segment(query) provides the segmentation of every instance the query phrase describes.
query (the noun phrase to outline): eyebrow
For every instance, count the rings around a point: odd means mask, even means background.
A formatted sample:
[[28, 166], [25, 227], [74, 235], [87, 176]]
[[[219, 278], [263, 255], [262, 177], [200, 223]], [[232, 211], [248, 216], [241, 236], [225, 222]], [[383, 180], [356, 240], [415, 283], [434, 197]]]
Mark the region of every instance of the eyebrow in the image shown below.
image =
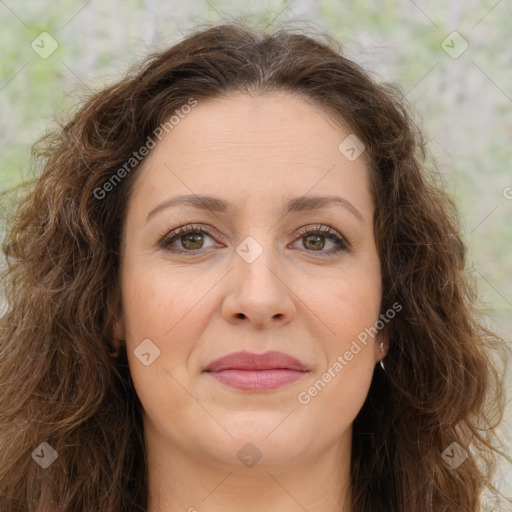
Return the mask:
[[[281, 214], [283, 216], [293, 212], [299, 212], [317, 210], [333, 205], [341, 206], [353, 214], [359, 221], [364, 223], [364, 218], [349, 200], [338, 196], [328, 195], [322, 196], [304, 196], [291, 199], [286, 203], [282, 209]], [[150, 210], [147, 216], [146, 223], [155, 215], [162, 210], [172, 207], [182, 205], [187, 205], [202, 210], [208, 210], [213, 212], [228, 213], [232, 210], [232, 205], [226, 201], [219, 198], [204, 195], [190, 194], [167, 199]]]

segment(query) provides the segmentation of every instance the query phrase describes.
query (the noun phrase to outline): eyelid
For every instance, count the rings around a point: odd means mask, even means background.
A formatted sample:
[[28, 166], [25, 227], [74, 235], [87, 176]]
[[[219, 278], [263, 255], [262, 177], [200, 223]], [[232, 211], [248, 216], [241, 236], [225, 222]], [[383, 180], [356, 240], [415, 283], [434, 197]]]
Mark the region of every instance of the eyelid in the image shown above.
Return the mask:
[[296, 236], [302, 236], [313, 233], [317, 233], [328, 234], [341, 238], [348, 245], [348, 241], [343, 235], [333, 228], [326, 225], [318, 224], [313, 226], [309, 225], [299, 229], [296, 233]]

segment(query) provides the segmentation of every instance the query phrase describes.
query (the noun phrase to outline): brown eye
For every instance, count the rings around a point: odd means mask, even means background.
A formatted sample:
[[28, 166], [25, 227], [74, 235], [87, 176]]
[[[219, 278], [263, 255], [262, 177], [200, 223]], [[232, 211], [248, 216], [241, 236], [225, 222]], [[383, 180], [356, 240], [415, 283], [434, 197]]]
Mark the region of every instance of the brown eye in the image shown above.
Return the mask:
[[193, 250], [201, 249], [204, 241], [202, 233], [192, 233], [190, 234], [182, 235], [179, 239], [183, 248]]
[[312, 250], [322, 250], [325, 245], [324, 235], [314, 234], [308, 235], [303, 237], [303, 244], [304, 248]]
[[302, 248], [306, 250], [310, 253], [315, 252], [323, 256], [333, 256], [341, 251], [348, 251], [350, 246], [346, 239], [333, 229], [327, 226], [317, 225], [318, 226], [309, 227], [301, 229], [298, 233], [299, 240], [302, 240]]
[[[215, 241], [212, 235], [204, 229], [191, 225], [176, 229], [163, 239], [159, 244], [161, 247], [170, 252], [181, 253], [189, 253], [193, 254], [197, 251], [210, 248], [215, 247]], [[210, 245], [204, 245], [208, 238], [211, 240]]]

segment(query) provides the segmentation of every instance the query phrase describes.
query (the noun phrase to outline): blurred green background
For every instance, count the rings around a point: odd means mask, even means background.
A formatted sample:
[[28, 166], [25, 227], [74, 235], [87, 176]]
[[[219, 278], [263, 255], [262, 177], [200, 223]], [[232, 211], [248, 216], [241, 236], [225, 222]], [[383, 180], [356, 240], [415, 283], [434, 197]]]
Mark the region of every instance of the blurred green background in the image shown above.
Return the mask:
[[[55, 115], [72, 110], [84, 95], [116, 79], [129, 67], [149, 53], [177, 42], [199, 24], [241, 18], [264, 26], [285, 23], [327, 32], [344, 45], [346, 55], [370, 70], [378, 80], [398, 82], [415, 110], [418, 122], [422, 124], [446, 187], [456, 198], [463, 219], [464, 235], [470, 251], [470, 264], [474, 269], [481, 301], [481, 310], [488, 324], [510, 340], [512, 329], [512, 122], [512, 4], [509, 0], [453, 1], [370, 0], [361, 2], [336, 0], [266, 0], [252, 1], [190, 0], [186, 2], [171, 0], [50, 1], [0, 0], [1, 48], [0, 87], [0, 142], [2, 157], [0, 167], [0, 189], [6, 189], [31, 176], [30, 146], [52, 123]], [[512, 495], [512, 472], [508, 467], [507, 494]]]

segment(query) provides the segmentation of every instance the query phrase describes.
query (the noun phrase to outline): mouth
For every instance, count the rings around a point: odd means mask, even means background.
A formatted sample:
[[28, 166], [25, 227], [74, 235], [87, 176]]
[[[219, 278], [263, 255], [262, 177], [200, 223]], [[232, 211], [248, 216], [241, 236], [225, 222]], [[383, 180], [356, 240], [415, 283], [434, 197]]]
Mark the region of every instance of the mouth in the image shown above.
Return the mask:
[[204, 371], [219, 382], [235, 389], [246, 391], [262, 391], [276, 389], [292, 383], [300, 379], [309, 373], [309, 369], [297, 359], [281, 352], [272, 351], [261, 354], [257, 354], [244, 351], [230, 354], [211, 363]]
[[307, 372], [283, 369], [255, 370], [240, 370], [232, 369], [218, 372], [209, 372], [210, 375], [218, 381], [226, 385], [239, 390], [248, 391], [260, 391], [276, 389], [296, 381], [303, 377]]

